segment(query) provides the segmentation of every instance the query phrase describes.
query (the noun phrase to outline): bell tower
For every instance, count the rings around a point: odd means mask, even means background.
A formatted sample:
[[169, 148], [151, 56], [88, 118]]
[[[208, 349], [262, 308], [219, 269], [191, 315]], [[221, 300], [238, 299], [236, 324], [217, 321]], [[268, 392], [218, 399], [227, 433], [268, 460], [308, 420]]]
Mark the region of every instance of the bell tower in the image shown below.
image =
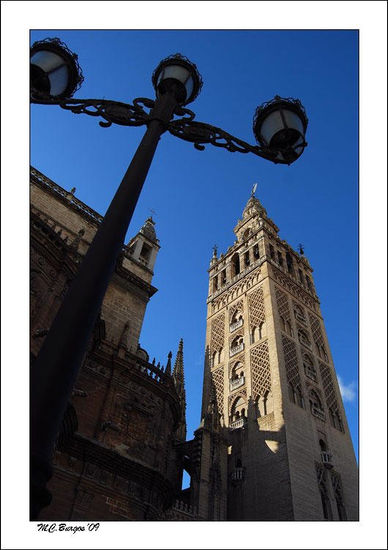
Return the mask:
[[312, 275], [312, 269], [301, 247], [298, 253], [278, 235], [279, 230], [253, 192], [234, 230], [236, 241], [225, 253], [219, 256], [215, 247], [210, 263], [207, 314], [206, 350], [202, 413], [204, 419], [213, 395], [228, 439], [227, 498], [227, 520], [356, 520], [358, 516], [358, 471], [338, 384]]

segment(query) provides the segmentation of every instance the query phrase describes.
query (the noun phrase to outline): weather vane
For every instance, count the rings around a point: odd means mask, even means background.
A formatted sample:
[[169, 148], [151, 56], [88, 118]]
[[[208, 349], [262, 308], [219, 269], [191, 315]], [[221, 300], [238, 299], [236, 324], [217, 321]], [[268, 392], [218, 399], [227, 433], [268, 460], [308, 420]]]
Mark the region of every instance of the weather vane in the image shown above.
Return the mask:
[[215, 256], [216, 258], [218, 250], [216, 243], [213, 247], [213, 256]]
[[255, 194], [257, 187], [258, 183], [254, 183], [254, 184], [252, 188], [251, 194], [252, 198]]
[[304, 255], [304, 245], [300, 243], [298, 246], [298, 250], [300, 254], [300, 255]]
[[156, 211], [152, 209], [149, 209], [151, 213], [151, 218], [156, 215]]

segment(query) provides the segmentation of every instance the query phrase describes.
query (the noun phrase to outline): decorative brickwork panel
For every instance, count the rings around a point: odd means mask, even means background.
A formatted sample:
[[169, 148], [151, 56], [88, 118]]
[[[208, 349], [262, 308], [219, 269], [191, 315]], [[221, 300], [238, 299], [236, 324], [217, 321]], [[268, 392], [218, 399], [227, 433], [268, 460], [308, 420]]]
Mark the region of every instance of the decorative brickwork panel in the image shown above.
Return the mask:
[[300, 386], [301, 382], [299, 372], [298, 361], [295, 343], [284, 335], [282, 335], [283, 352], [284, 356], [285, 365], [287, 378], [288, 383], [295, 387]]
[[323, 337], [319, 320], [314, 316], [310, 314], [309, 315], [309, 316], [312, 332], [314, 343], [320, 346], [324, 346], [324, 341]]
[[323, 387], [324, 392], [328, 408], [334, 411], [338, 411], [338, 403], [334, 386], [332, 375], [330, 368], [326, 365], [320, 361], [319, 365]]
[[260, 287], [248, 295], [248, 307], [250, 323], [251, 326], [258, 326], [265, 321], [265, 317], [264, 300], [263, 291], [262, 287]]
[[264, 340], [264, 342], [251, 349], [250, 354], [252, 385], [252, 395], [253, 399], [256, 399], [257, 395], [263, 396], [266, 392], [271, 390], [271, 381], [269, 357], [268, 342]]
[[243, 302], [244, 301], [240, 300], [239, 301], [231, 306], [229, 310], [229, 321], [231, 322], [235, 313], [238, 311], [243, 311]]
[[230, 290], [222, 292], [222, 294], [213, 300], [211, 301], [212, 307], [213, 312], [218, 310], [234, 300], [239, 296], [255, 285], [259, 281], [261, 273], [260, 269], [255, 269], [252, 274], [250, 274], [243, 276], [244, 272], [238, 276], [239, 280], [231, 285]]
[[285, 321], [290, 321], [291, 319], [288, 297], [286, 293], [282, 292], [279, 288], [275, 287], [275, 290], [278, 308], [279, 315], [283, 317]]
[[225, 314], [223, 313], [211, 322], [211, 341], [210, 346], [211, 352], [217, 351], [224, 347], [225, 333]]
[[224, 382], [224, 371], [223, 367], [222, 367], [212, 372], [212, 382], [214, 386], [216, 397], [218, 412], [222, 413], [223, 409]]
[[296, 298], [312, 309], [317, 311], [317, 303], [306, 291], [302, 290], [300, 286], [292, 282], [289, 276], [286, 275], [272, 265], [271, 267], [274, 278]]

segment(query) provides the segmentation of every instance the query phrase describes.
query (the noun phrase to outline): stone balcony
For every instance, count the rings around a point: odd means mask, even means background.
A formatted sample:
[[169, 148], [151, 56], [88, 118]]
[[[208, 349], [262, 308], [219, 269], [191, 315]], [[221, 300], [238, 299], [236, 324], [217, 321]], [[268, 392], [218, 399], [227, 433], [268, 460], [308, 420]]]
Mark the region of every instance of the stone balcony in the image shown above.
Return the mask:
[[246, 425], [247, 419], [244, 417], [242, 417], [235, 421], [230, 424], [230, 429], [235, 430], [233, 429], [238, 429], [243, 427]]
[[231, 334], [233, 332], [235, 331], [235, 330], [243, 325], [243, 319], [240, 319], [230, 325], [229, 329]]
[[242, 341], [242, 343], [232, 348], [231, 348], [229, 353], [230, 357], [232, 357], [240, 352], [244, 350], [244, 344]]
[[230, 389], [230, 391], [232, 391], [244, 385], [245, 383], [245, 376], [241, 376], [241, 377], [234, 379], [230, 380], [230, 385], [229, 383]]

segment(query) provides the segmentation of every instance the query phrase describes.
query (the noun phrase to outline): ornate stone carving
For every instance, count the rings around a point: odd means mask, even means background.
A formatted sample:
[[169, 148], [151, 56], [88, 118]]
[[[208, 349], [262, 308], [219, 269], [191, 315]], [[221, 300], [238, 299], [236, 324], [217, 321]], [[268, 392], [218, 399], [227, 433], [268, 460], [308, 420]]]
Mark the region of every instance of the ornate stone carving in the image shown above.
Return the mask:
[[216, 311], [225, 306], [232, 301], [248, 290], [253, 286], [259, 281], [261, 272], [259, 268], [251, 274], [244, 277], [243, 278], [244, 272], [240, 275], [243, 277], [231, 286], [229, 290], [218, 297], [211, 302], [212, 307], [212, 311]]
[[275, 279], [277, 281], [292, 294], [298, 299], [311, 309], [317, 311], [317, 302], [306, 292], [296, 284], [291, 281], [290, 278], [285, 275], [272, 265], [272, 272]]
[[247, 295], [248, 303], [249, 320], [251, 328], [252, 327], [258, 326], [265, 321], [265, 316], [264, 301], [263, 290], [261, 286]]
[[267, 392], [271, 391], [271, 377], [269, 357], [268, 343], [267, 340], [251, 349], [250, 354], [251, 371], [252, 381], [252, 396], [254, 400], [259, 395], [263, 396]]
[[212, 354], [214, 351], [218, 351], [224, 347], [225, 337], [225, 314], [223, 313], [211, 322], [211, 336], [210, 349]]
[[224, 383], [224, 369], [225, 368], [221, 367], [216, 370], [212, 372], [212, 382], [214, 385], [217, 403], [218, 412], [222, 414], [223, 408]]
[[286, 293], [282, 291], [277, 287], [275, 287], [275, 290], [278, 308], [279, 315], [283, 317], [285, 321], [290, 321], [291, 319], [288, 297]]
[[290, 384], [295, 388], [301, 385], [301, 381], [299, 371], [298, 361], [295, 343], [283, 334], [282, 335], [282, 342], [286, 373], [288, 383]]

